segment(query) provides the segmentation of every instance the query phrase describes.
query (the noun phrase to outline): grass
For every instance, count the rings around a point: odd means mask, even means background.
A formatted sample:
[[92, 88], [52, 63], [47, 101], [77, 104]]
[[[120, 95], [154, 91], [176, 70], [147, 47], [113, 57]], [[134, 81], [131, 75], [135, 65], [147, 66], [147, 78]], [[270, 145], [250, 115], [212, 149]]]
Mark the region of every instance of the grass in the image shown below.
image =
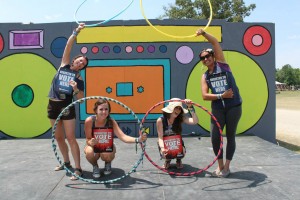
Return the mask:
[[[277, 91], [276, 94], [276, 109], [281, 109], [296, 110], [300, 112], [300, 91]], [[287, 142], [277, 140], [277, 141], [279, 144], [281, 146], [288, 149], [300, 154], [300, 146], [298, 146], [286, 143]]]
[[300, 91], [278, 91], [280, 92], [276, 92], [276, 109], [278, 108], [283, 109], [296, 110], [300, 110]]

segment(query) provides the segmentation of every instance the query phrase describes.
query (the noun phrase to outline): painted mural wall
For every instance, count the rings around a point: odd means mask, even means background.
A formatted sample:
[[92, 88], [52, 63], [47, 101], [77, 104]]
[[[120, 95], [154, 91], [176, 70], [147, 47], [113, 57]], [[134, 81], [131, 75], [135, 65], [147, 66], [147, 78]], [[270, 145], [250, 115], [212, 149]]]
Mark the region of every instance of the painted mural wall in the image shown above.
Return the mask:
[[[112, 21], [103, 26], [85, 28], [78, 36], [72, 51], [73, 56], [80, 54], [86, 54], [90, 60], [88, 66], [81, 74], [85, 82], [85, 96], [105, 96], [116, 100], [131, 108], [141, 120], [147, 111], [156, 104], [174, 97], [187, 98], [210, 110], [210, 102], [203, 101], [201, 95], [201, 77], [206, 69], [199, 60], [198, 54], [202, 49], [212, 47], [203, 37], [173, 38], [160, 33], [151, 27], [143, 20], [131, 20], [127, 21]], [[30, 24], [8, 23], [0, 24], [0, 100], [0, 138], [52, 138], [52, 133], [50, 123], [47, 116], [48, 93], [52, 79], [60, 63], [62, 55], [67, 39], [78, 24], [71, 22], [66, 23]], [[237, 131], [239, 135], [256, 135], [271, 142], [275, 142], [275, 33], [275, 25], [271, 23], [227, 23], [222, 20], [213, 20], [206, 31], [216, 36], [224, 50], [226, 59], [233, 71], [243, 99], [243, 113]], [[194, 34], [199, 27], [205, 27], [207, 20], [151, 20], [153, 25], [166, 33], [181, 36]], [[125, 109], [121, 106], [112, 102], [112, 117], [117, 120], [123, 131], [127, 134], [133, 136], [138, 134], [139, 126], [136, 119]], [[93, 113], [92, 107], [94, 100], [88, 100], [76, 105], [77, 118], [76, 137], [85, 137], [83, 127], [84, 119]], [[200, 119], [198, 125], [184, 127], [184, 134], [195, 132], [202, 135], [209, 135], [210, 116], [204, 111], [196, 106], [196, 111]], [[161, 104], [151, 111], [147, 117], [144, 125], [151, 136], [156, 136], [155, 121], [161, 114], [161, 108], [165, 105]]]

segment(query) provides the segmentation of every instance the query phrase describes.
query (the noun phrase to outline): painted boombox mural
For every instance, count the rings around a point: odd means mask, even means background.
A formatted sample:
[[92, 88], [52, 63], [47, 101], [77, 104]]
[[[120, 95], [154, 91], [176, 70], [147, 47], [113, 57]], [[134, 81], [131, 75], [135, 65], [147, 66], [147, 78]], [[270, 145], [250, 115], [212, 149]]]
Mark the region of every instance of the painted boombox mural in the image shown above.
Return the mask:
[[[201, 90], [201, 77], [206, 69], [199, 60], [198, 54], [202, 49], [212, 47], [203, 37], [169, 37], [156, 31], [143, 20], [131, 20], [127, 21], [111, 21], [104, 26], [84, 28], [78, 36], [72, 51], [72, 55], [83, 54], [87, 55], [90, 61], [88, 66], [81, 74], [85, 83], [85, 96], [103, 96], [115, 99], [127, 106], [141, 119], [152, 106], [160, 102], [176, 97], [183, 99], [188, 98], [194, 102], [210, 110], [210, 102], [202, 101]], [[50, 123], [47, 116], [48, 93], [52, 79], [60, 63], [62, 55], [67, 39], [77, 25], [77, 23], [67, 23], [33, 24], [4, 23], [0, 25], [0, 75], [1, 98], [0, 111], [0, 138], [49, 138], [52, 134]], [[243, 99], [243, 113], [238, 127], [237, 134], [245, 135], [250, 134], [256, 135], [271, 142], [275, 142], [275, 40], [274, 23], [228, 23], [222, 20], [213, 20], [206, 31], [216, 36], [224, 51], [226, 59], [233, 71]], [[161, 31], [175, 35], [182, 36], [194, 34], [197, 29], [206, 25], [207, 20], [151, 20], [152, 24]], [[129, 135], [138, 135], [139, 125], [134, 117], [125, 109], [121, 106], [112, 102], [112, 117], [117, 120], [124, 132]], [[76, 105], [77, 119], [76, 137], [84, 137], [84, 119], [93, 113], [93, 99]], [[192, 133], [209, 134], [210, 116], [197, 106], [196, 111], [199, 117], [199, 124], [194, 126], [184, 126], [184, 133]], [[155, 125], [156, 119], [160, 116], [164, 103], [152, 109], [148, 115], [144, 124], [151, 136], [157, 135]]]

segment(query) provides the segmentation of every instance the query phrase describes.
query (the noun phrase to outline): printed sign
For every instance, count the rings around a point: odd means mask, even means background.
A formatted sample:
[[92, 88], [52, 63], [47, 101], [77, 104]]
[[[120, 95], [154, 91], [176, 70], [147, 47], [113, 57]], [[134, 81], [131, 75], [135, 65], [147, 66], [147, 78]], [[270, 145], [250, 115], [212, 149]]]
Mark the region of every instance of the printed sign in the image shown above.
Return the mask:
[[220, 94], [224, 92], [229, 89], [228, 81], [227, 77], [226, 72], [222, 72], [222, 73], [208, 75], [208, 79], [210, 83], [212, 92], [214, 94]]
[[164, 136], [163, 138], [164, 144], [164, 148], [168, 150], [168, 153], [166, 157], [167, 159], [182, 158], [184, 156], [183, 151], [182, 139], [181, 135], [175, 135], [171, 136]]
[[75, 79], [77, 73], [71, 70], [64, 67], [62, 69], [61, 67], [58, 73], [58, 78], [56, 80], [56, 85], [58, 86], [58, 90], [60, 94], [61, 93], [71, 95], [73, 91], [73, 88], [69, 84], [70, 81]]
[[113, 129], [111, 128], [94, 128], [93, 131], [93, 138], [95, 138], [98, 142], [99, 143], [94, 146], [94, 152], [96, 153], [109, 152], [113, 152]]

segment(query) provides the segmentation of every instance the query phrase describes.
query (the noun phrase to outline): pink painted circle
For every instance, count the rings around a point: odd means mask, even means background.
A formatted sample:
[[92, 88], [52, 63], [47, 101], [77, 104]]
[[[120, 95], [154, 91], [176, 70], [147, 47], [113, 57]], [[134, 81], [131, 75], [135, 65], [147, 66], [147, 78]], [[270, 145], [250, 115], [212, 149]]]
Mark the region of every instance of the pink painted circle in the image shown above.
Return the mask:
[[256, 46], [258, 46], [262, 45], [263, 41], [263, 38], [259, 35], [254, 35], [252, 39], [252, 43]]
[[133, 50], [134, 49], [130, 46], [126, 46], [125, 50], [127, 53], [131, 53]]
[[88, 51], [87, 47], [82, 47], [81, 49], [81, 53], [84, 54], [86, 54]]

